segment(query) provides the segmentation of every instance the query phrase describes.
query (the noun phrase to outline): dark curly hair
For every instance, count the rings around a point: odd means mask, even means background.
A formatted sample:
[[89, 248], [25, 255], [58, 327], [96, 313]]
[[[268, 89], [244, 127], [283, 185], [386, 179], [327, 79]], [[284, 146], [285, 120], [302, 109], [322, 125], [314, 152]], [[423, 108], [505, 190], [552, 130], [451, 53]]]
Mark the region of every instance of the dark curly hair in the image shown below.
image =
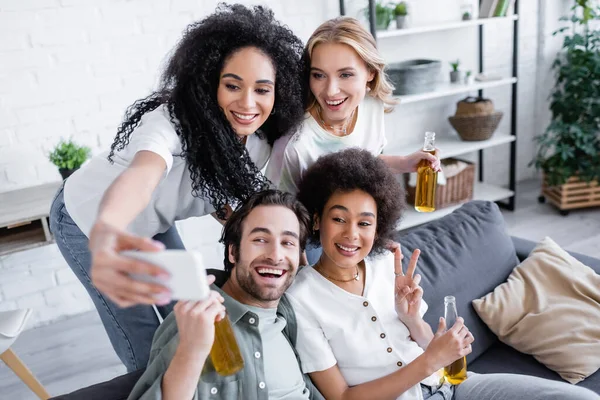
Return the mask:
[[246, 218], [251, 212], [255, 208], [259, 206], [283, 206], [294, 212], [298, 219], [300, 229], [299, 236], [300, 254], [304, 251], [310, 229], [310, 217], [305, 207], [293, 195], [289, 193], [271, 189], [259, 192], [250, 197], [247, 201], [239, 206], [231, 215], [226, 222], [222, 232], [220, 243], [224, 243], [224, 268], [226, 272], [231, 272], [234, 266], [229, 259], [229, 246], [232, 245], [235, 258], [239, 260], [239, 251], [242, 237], [243, 225]]
[[[299, 186], [298, 198], [305, 206], [311, 215], [313, 227], [315, 216], [322, 217], [325, 205], [333, 194], [337, 192], [349, 192], [355, 190], [360, 190], [367, 193], [373, 197], [377, 206], [377, 223], [375, 240], [370, 254], [379, 254], [385, 250], [387, 242], [393, 239], [395, 228], [406, 206], [404, 190], [391, 171], [382, 160], [374, 156], [370, 152], [357, 148], [351, 148], [342, 151], [328, 154], [320, 157], [305, 173]], [[319, 244], [319, 232], [313, 232], [308, 240], [312, 243]]]
[[220, 218], [225, 218], [225, 205], [243, 201], [256, 191], [266, 188], [269, 183], [252, 161], [245, 147], [240, 141], [217, 102], [217, 92], [222, 68], [229, 57], [237, 51], [246, 47], [256, 47], [272, 60], [276, 74], [274, 111], [256, 134], [266, 139], [270, 145], [285, 133], [294, 131], [299, 125], [303, 116], [303, 91], [301, 79], [301, 58], [303, 47], [301, 40], [287, 27], [279, 23], [270, 9], [260, 6], [250, 8], [237, 4], [233, 5], [219, 4], [215, 13], [198, 22], [189, 25], [173, 53], [161, 78], [159, 89], [145, 98], [138, 100], [127, 109], [123, 123], [119, 128], [108, 157], [111, 162], [115, 152], [123, 149], [128, 145], [130, 136], [139, 123], [142, 116], [163, 104], [167, 105], [171, 120], [182, 143], [182, 156], [186, 159], [192, 182], [192, 194], [197, 197], [204, 196], [209, 197]]

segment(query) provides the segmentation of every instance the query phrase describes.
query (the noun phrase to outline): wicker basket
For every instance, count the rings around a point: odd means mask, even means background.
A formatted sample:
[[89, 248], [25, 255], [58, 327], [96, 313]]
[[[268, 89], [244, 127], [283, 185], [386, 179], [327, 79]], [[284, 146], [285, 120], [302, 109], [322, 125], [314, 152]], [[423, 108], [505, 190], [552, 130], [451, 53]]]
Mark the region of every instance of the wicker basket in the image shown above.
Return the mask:
[[481, 97], [477, 97], [469, 96], [464, 99], [457, 102], [455, 116], [469, 115], [490, 114], [494, 112], [494, 105], [492, 101]]
[[[458, 174], [448, 178], [445, 185], [437, 185], [436, 189], [435, 204], [436, 210], [446, 207], [467, 202], [473, 199], [473, 194], [475, 178], [475, 164], [467, 161], [449, 158], [442, 161], [445, 166], [458, 161], [466, 162], [468, 166]], [[409, 185], [409, 174], [404, 174], [405, 189], [407, 193], [407, 202], [414, 206], [415, 201], [416, 187]]]
[[499, 111], [489, 114], [452, 116], [448, 118], [450, 123], [460, 136], [463, 141], [479, 141], [489, 139], [493, 134], [497, 128], [502, 118], [503, 113]]

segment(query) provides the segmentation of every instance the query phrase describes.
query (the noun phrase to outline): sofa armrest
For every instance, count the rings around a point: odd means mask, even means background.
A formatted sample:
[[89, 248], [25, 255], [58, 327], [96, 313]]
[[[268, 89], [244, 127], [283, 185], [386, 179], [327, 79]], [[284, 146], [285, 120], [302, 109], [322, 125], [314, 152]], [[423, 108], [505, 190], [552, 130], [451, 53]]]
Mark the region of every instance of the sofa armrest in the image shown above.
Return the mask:
[[[530, 253], [536, 245], [538, 243], [525, 239], [519, 238], [512, 236], [512, 240], [515, 247], [516, 253], [520, 261], [522, 261], [527, 258]], [[590, 267], [598, 273], [600, 273], [600, 259], [574, 252], [570, 252], [568, 253], [584, 264]]]
[[130, 373], [116, 377], [111, 380], [80, 389], [74, 392], [68, 394], [60, 395], [56, 397], [53, 397], [49, 400], [126, 400], [137, 382], [145, 370], [141, 369]]

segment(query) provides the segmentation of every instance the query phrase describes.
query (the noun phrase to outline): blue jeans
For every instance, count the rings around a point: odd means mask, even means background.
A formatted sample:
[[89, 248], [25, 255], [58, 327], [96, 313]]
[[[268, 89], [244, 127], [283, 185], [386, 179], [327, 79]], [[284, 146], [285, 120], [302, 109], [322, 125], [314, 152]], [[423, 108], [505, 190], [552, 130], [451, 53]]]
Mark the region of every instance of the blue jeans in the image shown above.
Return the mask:
[[[147, 305], [139, 305], [126, 308], [121, 308], [106, 297], [94, 287], [90, 277], [91, 259], [91, 254], [88, 247], [88, 239], [71, 218], [65, 207], [62, 186], [58, 192], [51, 206], [50, 215], [50, 229], [54, 236], [57, 246], [67, 263], [88, 292], [93, 301], [113, 347], [115, 351], [129, 372], [146, 367], [150, 352], [153, 336], [159, 325], [159, 321], [152, 307]], [[156, 235], [154, 239], [162, 242], [168, 249], [184, 249], [183, 243], [174, 225], [167, 232]], [[172, 311], [175, 301], [167, 305], [157, 307], [158, 311], [164, 318]]]
[[600, 396], [590, 390], [563, 382], [555, 381], [526, 375], [508, 374], [481, 374], [469, 373], [468, 378], [458, 386], [443, 385], [437, 392], [426, 386], [422, 386], [424, 400], [528, 400], [599, 400]]

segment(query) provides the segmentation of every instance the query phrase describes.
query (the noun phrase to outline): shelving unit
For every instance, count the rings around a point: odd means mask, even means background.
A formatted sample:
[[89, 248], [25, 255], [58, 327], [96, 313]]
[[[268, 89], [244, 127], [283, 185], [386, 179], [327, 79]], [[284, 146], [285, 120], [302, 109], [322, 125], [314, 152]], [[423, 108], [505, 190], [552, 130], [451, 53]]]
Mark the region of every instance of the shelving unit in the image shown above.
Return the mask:
[[[519, 18], [518, 14], [519, 0], [515, 0], [514, 7], [514, 15], [504, 17], [484, 18], [465, 21], [454, 21], [394, 30], [376, 31], [375, 26], [375, 0], [368, 0], [370, 31], [376, 40], [393, 40], [397, 37], [472, 27], [478, 27], [478, 50], [479, 72], [484, 72], [483, 53], [484, 48], [483, 43], [484, 27], [493, 24], [512, 21], [513, 27], [512, 76], [497, 80], [484, 82], [474, 82], [470, 84], [459, 84], [441, 83], [431, 92], [402, 96], [397, 96], [400, 101], [399, 107], [405, 104], [420, 102], [474, 91], [478, 91], [479, 96], [483, 96], [483, 90], [503, 86], [511, 86], [510, 132], [496, 132], [489, 140], [474, 142], [463, 141], [458, 137], [436, 137], [436, 147], [440, 149], [442, 158], [448, 158], [478, 151], [478, 170], [479, 182], [475, 183], [473, 200], [482, 200], [495, 201], [500, 206], [509, 210], [514, 210], [515, 206], [516, 170], [516, 138], [517, 132], [518, 36]], [[484, 170], [483, 166], [484, 150], [501, 145], [510, 145], [508, 188], [493, 185], [484, 183]], [[434, 220], [450, 213], [461, 205], [441, 209], [431, 213], [419, 213], [412, 209], [407, 212], [399, 226], [400, 229], [407, 229]], [[395, 154], [404, 155], [409, 154], [419, 149], [422, 143], [409, 143], [395, 149], [389, 145], [385, 150], [385, 154]], [[345, 0], [339, 0], [340, 14], [345, 15]]]

